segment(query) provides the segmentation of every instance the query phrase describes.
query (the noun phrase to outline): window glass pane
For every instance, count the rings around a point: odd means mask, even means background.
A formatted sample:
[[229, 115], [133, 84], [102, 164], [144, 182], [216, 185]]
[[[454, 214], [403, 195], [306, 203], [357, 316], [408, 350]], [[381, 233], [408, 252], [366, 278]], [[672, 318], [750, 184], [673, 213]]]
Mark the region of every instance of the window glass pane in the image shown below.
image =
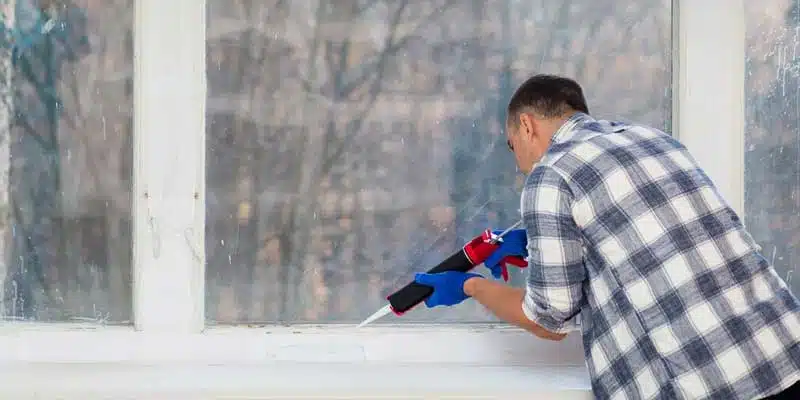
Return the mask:
[[[599, 116], [629, 118], [669, 130], [671, 115], [671, 0], [634, 1], [623, 7], [611, 0], [553, 1], [450, 1], [345, 0], [337, 2], [209, 0], [207, 36], [208, 87], [207, 118], [207, 317], [210, 322], [358, 322], [383, 304], [386, 295], [412, 280], [414, 272], [429, 269], [487, 227], [502, 229], [519, 219], [518, 175], [503, 132], [505, 104], [518, 84], [535, 72], [563, 73], [577, 78], [585, 87], [592, 112]], [[455, 308], [428, 310], [423, 306], [393, 322], [446, 321], [490, 321], [490, 315], [472, 301]], [[514, 282], [520, 286], [525, 275], [516, 272]]]
[[745, 220], [751, 233], [762, 247], [765, 257], [773, 263], [777, 271], [788, 283], [794, 293], [800, 295], [800, 280], [792, 275], [797, 274], [796, 268], [800, 263], [800, 161], [800, 60], [797, 49], [800, 44], [800, 8], [797, 1], [765, 0], [757, 2], [745, 2], [747, 37], [746, 69], [745, 200]]
[[131, 317], [131, 164], [132, 92], [132, 0], [18, 0], [5, 2], [0, 73], [3, 100], [0, 105], [0, 225], [3, 286], [2, 312], [5, 318], [45, 321], [86, 321], [104, 323], [128, 323]]

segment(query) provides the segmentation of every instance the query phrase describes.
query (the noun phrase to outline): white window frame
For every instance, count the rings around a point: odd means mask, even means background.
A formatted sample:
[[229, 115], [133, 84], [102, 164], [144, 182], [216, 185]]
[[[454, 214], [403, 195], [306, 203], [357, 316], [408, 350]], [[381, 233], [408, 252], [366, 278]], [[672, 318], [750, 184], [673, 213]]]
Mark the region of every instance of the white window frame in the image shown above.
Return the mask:
[[674, 135], [687, 147], [730, 205], [740, 216], [744, 217], [744, 140], [745, 118], [745, 13], [743, 0], [707, 0], [703, 1], [673, 0], [673, 46], [675, 50], [673, 68], [673, 109]]
[[135, 328], [140, 331], [200, 332], [204, 325], [205, 238], [205, 103], [206, 91], [205, 68], [205, 0], [136, 0], [134, 23], [134, 100], [133, 259], [133, 309]]
[[[229, 327], [204, 327], [205, 283], [205, 41], [206, 0], [137, 0], [135, 5], [134, 198], [133, 266], [134, 328], [8, 323], [0, 332], [0, 362], [126, 362], [171, 363], [164, 374], [182, 370], [173, 363], [256, 365], [277, 365], [281, 362], [309, 362], [305, 367], [325, 377], [311, 385], [301, 378], [301, 373], [283, 365], [252, 376], [261, 386], [246, 386], [251, 389], [296, 390], [312, 387], [332, 395], [342, 381], [361, 387], [369, 386], [373, 393], [404, 390], [456, 393], [465, 389], [469, 394], [496, 393], [500, 388], [529, 398], [533, 392], [558, 398], [591, 398], [579, 335], [575, 333], [561, 343], [546, 342], [510, 326], [417, 324], [367, 327], [357, 331], [353, 326]], [[695, 2], [673, 0], [673, 118], [674, 134], [690, 149], [737, 212], [743, 213], [744, 61], [744, 0], [710, 0]], [[218, 372], [207, 376], [194, 370], [206, 386], [223, 387], [232, 377]], [[49, 387], [79, 386], [80, 377], [60, 378], [55, 373], [48, 382]], [[5, 374], [0, 390], [25, 389], [14, 374]], [[114, 389], [95, 375], [90, 383], [93, 393]], [[399, 372], [411, 382], [398, 382], [390, 376]], [[474, 379], [458, 379], [459, 373], [473, 373]], [[313, 369], [328, 364], [324, 371]]]

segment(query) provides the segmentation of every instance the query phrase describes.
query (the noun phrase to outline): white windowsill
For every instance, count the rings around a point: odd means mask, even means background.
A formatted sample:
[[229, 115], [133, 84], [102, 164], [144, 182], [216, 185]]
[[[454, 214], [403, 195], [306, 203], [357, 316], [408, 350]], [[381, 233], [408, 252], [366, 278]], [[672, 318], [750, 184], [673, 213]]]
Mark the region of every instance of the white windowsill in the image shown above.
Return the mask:
[[386, 396], [478, 396], [483, 398], [592, 399], [578, 333], [559, 343], [544, 341], [514, 328], [481, 326], [377, 326], [357, 330], [352, 327], [269, 327], [265, 328], [223, 327], [192, 335], [144, 333], [121, 327], [61, 326], [13, 323], [0, 328], [0, 398], [23, 398], [34, 395], [88, 399], [92, 396], [162, 396], [156, 398], [208, 398], [214, 396], [364, 396], [371, 399]]

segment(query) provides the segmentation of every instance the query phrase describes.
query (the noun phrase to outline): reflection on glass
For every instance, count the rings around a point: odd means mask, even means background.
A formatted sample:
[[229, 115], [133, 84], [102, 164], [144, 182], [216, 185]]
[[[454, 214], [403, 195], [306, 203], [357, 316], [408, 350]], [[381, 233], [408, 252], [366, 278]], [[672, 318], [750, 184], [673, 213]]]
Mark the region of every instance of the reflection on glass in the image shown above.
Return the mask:
[[17, 0], [3, 2], [2, 46], [0, 58], [0, 199], [0, 274], [3, 278], [2, 314], [5, 318], [44, 321], [86, 321], [106, 323], [127, 323], [131, 317], [131, 202], [132, 48], [131, 41], [133, 0]]
[[773, 263], [777, 271], [787, 282], [795, 294], [800, 295], [800, 283], [796, 269], [800, 263], [800, 90], [800, 56], [797, 51], [800, 44], [800, 8], [797, 1], [764, 0], [757, 2], [746, 2], [747, 51], [745, 165], [745, 221], [754, 237], [762, 246], [765, 257]]
[[[209, 96], [207, 103], [207, 318], [211, 323], [266, 322], [358, 322], [384, 304], [386, 295], [410, 281], [416, 271], [429, 269], [487, 227], [502, 229], [518, 220], [517, 174], [503, 134], [505, 104], [516, 86], [534, 72], [552, 72], [572, 75], [585, 85], [592, 112], [603, 117], [635, 119], [668, 130], [671, 116], [670, 0], [646, 0], [621, 8], [612, 0], [567, 2], [399, 0], [316, 2], [208, 0], [207, 53]], [[380, 322], [438, 321], [481, 322], [493, 320], [480, 306], [470, 301], [454, 308], [427, 310], [423, 305], [402, 318], [386, 318]], [[516, 272], [514, 282], [520, 286], [525, 275]]]

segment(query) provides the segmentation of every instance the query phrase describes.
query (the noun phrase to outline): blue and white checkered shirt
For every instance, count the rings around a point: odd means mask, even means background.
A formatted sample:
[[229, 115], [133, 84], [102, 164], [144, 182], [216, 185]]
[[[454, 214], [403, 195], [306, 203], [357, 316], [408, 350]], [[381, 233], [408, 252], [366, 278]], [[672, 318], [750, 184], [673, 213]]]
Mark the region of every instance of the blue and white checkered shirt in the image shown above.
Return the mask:
[[527, 317], [553, 333], [581, 330], [594, 395], [600, 399], [755, 399], [780, 392], [800, 379], [800, 304], [769, 263], [760, 254], [760, 248], [685, 147], [665, 133], [646, 127], [599, 120], [578, 112], [557, 131], [548, 152], [529, 175], [521, 198], [521, 209], [528, 234], [529, 273], [523, 309]]

